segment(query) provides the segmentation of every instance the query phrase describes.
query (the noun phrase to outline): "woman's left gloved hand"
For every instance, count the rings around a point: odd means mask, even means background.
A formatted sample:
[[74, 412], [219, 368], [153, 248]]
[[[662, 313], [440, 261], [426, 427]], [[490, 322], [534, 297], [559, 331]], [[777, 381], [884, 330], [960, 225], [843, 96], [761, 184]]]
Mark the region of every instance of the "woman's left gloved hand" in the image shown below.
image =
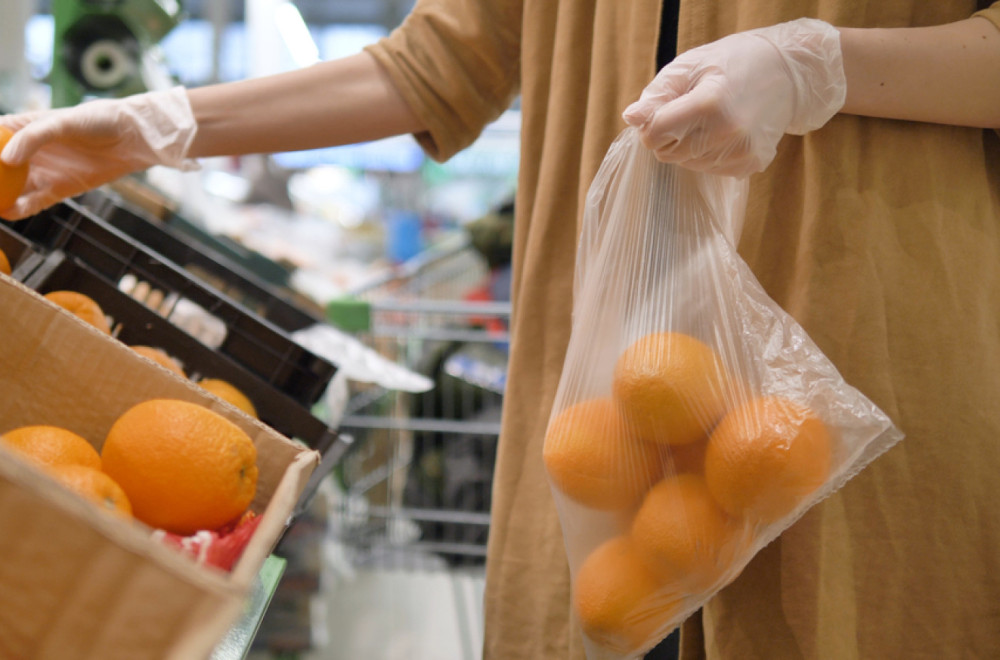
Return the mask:
[[623, 115], [626, 123], [639, 128], [643, 142], [661, 161], [674, 163], [695, 170], [742, 177], [764, 170], [774, 158], [778, 142], [785, 133], [802, 135], [825, 124], [845, 104], [846, 86], [838, 30], [827, 23], [814, 19], [800, 19], [765, 28], [738, 33], [685, 52], [663, 68]]
[[19, 219], [38, 212], [65, 198], [74, 196], [130, 173], [161, 165], [191, 170], [198, 165], [186, 156], [198, 128], [185, 88], [176, 87], [169, 90], [142, 93], [120, 99], [102, 99], [85, 102], [73, 107], [4, 116], [0, 117], [0, 125], [16, 132], [0, 154], [5, 165], [16, 166], [30, 161], [30, 173], [24, 190], [13, 206], [0, 210], [0, 217], [10, 220]]

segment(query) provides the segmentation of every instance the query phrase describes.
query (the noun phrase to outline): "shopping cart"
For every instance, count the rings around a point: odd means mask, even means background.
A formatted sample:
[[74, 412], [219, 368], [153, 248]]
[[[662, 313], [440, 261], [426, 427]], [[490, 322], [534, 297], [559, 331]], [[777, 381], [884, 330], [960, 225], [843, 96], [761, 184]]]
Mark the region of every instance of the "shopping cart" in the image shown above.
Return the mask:
[[399, 392], [368, 385], [355, 386], [340, 425], [341, 435], [349, 438], [350, 447], [334, 470], [340, 490], [332, 527], [354, 566], [412, 568], [480, 567], [484, 561], [489, 519], [490, 497], [507, 363], [509, 302], [485, 300], [481, 293], [491, 274], [482, 258], [465, 240], [426, 253], [352, 294], [352, 305], [362, 304], [365, 320], [355, 335], [380, 354], [428, 377], [435, 385], [424, 393]]

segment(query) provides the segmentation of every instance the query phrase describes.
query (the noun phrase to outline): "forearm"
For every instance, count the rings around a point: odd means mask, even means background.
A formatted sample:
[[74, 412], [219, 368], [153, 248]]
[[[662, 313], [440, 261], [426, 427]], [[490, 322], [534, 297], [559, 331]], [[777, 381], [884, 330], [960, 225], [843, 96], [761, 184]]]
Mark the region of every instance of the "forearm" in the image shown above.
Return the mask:
[[946, 25], [922, 28], [878, 29], [840, 29], [848, 96], [842, 112], [850, 114], [988, 128], [1000, 127], [1000, 30], [990, 21], [978, 17]]
[[400, 134], [420, 132], [424, 128], [394, 86], [386, 73], [369, 54], [359, 54], [282, 74], [237, 82], [189, 89], [188, 95], [198, 126], [197, 133], [188, 155], [192, 157], [254, 153], [271, 153], [362, 142]]

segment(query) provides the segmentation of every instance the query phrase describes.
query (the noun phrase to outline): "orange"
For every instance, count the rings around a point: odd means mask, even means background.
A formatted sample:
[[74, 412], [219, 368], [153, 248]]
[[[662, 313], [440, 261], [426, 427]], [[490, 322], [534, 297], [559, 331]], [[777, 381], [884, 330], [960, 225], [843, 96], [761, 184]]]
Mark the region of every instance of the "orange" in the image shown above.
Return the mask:
[[130, 346], [134, 351], [183, 377], [186, 376], [183, 370], [176, 360], [171, 357], [167, 352], [159, 348], [142, 345]]
[[109, 431], [102, 449], [104, 471], [120, 484], [131, 502], [135, 517], [148, 525], [181, 535], [188, 535], [200, 530], [212, 530], [232, 521], [244, 513], [253, 499], [257, 482], [256, 448], [248, 435], [233, 423], [217, 413], [194, 403], [169, 399], [154, 399], [137, 404], [118, 418]]
[[680, 445], [662, 445], [663, 460], [667, 475], [690, 474], [696, 474], [703, 475], [705, 454], [707, 447], [707, 437], [696, 442]]
[[618, 359], [614, 371], [613, 396], [627, 424], [642, 437], [655, 442], [674, 445], [692, 443], [704, 437], [728, 408], [734, 395], [732, 380], [715, 351], [701, 341], [681, 333], [663, 332], [648, 335], [631, 344]]
[[102, 463], [99, 453], [86, 439], [64, 428], [46, 425], [20, 426], [1, 435], [0, 440], [4, 445], [37, 462], [48, 466], [72, 464], [101, 469]]
[[[28, 163], [12, 167], [0, 161], [0, 212], [12, 206], [20, 195], [26, 184], [29, 172], [29, 167]], [[0, 126], [0, 152], [15, 134], [10, 129]]]
[[662, 474], [663, 465], [658, 446], [629, 436], [612, 401], [607, 398], [584, 400], [560, 412], [552, 421], [547, 432], [543, 449], [543, 459], [551, 480], [561, 492], [580, 503], [596, 509], [609, 510], [628, 508], [638, 504], [643, 495]]
[[80, 495], [92, 501], [102, 508], [127, 517], [131, 517], [132, 509], [129, 501], [124, 491], [113, 479], [103, 472], [93, 468], [76, 465], [61, 465], [50, 467], [49, 472], [58, 481]]
[[258, 416], [255, 407], [249, 398], [240, 390], [229, 382], [218, 379], [204, 379], [198, 381], [198, 385], [207, 391], [227, 402], [233, 405], [247, 414], [255, 418]]
[[8, 275], [12, 274], [12, 269], [9, 260], [4, 252], [0, 249], [0, 273]]
[[706, 484], [715, 498], [726, 511], [735, 516], [747, 515], [756, 522], [771, 523], [790, 513], [805, 499], [824, 484], [830, 473], [832, 447], [830, 435], [824, 423], [810, 409], [781, 397], [772, 396], [755, 398], [727, 414], [710, 437], [705, 460]]
[[662, 480], [648, 493], [633, 522], [631, 536], [638, 551], [654, 571], [677, 578], [677, 586], [689, 593], [705, 592], [716, 584], [729, 567], [738, 550], [739, 528], [712, 498], [701, 475], [683, 474]]
[[63, 290], [46, 293], [45, 298], [70, 312], [103, 332], [110, 334], [111, 330], [106, 317], [98, 303], [88, 296], [79, 292]]
[[621, 653], [632, 653], [652, 644], [671, 631], [665, 628], [680, 612], [683, 604], [682, 596], [663, 587], [663, 580], [646, 567], [628, 537], [615, 537], [599, 546], [582, 564], [574, 580], [573, 603], [583, 631], [593, 641], [607, 649]]

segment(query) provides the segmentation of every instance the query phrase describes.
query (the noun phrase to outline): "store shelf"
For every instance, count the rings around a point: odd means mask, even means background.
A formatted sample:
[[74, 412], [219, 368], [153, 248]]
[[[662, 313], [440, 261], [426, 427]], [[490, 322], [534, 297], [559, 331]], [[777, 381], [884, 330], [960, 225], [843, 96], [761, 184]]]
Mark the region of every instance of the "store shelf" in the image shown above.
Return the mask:
[[281, 329], [232, 300], [163, 255], [106, 222], [90, 210], [70, 200], [29, 219], [0, 226], [0, 246], [11, 246], [10, 256], [16, 278], [42, 293], [59, 289], [73, 289], [92, 296], [114, 320], [114, 335], [126, 344], [158, 346], [182, 362], [193, 381], [203, 376], [230, 381], [253, 401], [263, 422], [285, 435], [324, 452], [336, 442], [336, 430], [312, 414], [311, 407], [321, 397], [337, 368], [297, 344]]
[[216, 647], [209, 660], [239, 660], [247, 656], [260, 626], [287, 566], [287, 560], [271, 554], [266, 560], [254, 582], [243, 613], [240, 618]]
[[[261, 255], [251, 261], [245, 250], [238, 256], [233, 248], [225, 249], [219, 238], [193, 232], [193, 226], [171, 213], [165, 218], [158, 218], [110, 191], [94, 190], [79, 198], [80, 204], [91, 210], [107, 223], [211, 285], [216, 289], [253, 313], [287, 332], [292, 332], [323, 322], [321, 314], [288, 301], [295, 293], [280, 287], [256, 274], [254, 270], [261, 270], [260, 262], [266, 261]], [[271, 261], [270, 271], [279, 267]]]
[[245, 308], [187, 271], [167, 257], [103, 220], [91, 211], [73, 201], [68, 201], [31, 218], [12, 223], [13, 230], [45, 252], [60, 251], [84, 263], [111, 283], [120, 284], [126, 276], [132, 276], [136, 283], [147, 283], [150, 289], [161, 292], [164, 299], [189, 300], [223, 324], [226, 331], [216, 349], [244, 365], [283, 392], [308, 406], [318, 400], [335, 372], [334, 366], [296, 344], [279, 328]]

